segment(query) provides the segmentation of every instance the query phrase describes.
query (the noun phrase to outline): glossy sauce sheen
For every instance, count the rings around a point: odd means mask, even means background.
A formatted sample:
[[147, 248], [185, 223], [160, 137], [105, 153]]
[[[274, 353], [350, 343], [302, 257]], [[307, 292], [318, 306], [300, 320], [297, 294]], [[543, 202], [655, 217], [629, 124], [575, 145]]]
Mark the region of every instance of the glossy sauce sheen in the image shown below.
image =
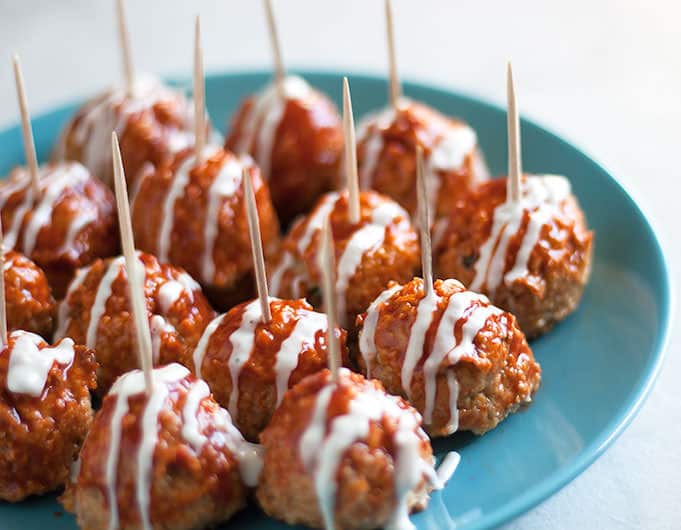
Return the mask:
[[[528, 275], [528, 262], [532, 252], [539, 241], [542, 227], [556, 215], [561, 203], [570, 196], [571, 190], [569, 182], [565, 177], [552, 175], [525, 177], [521, 182], [521, 198], [518, 204], [508, 199], [494, 210], [491, 232], [488, 238], [481, 247], [479, 257], [475, 264], [475, 276], [469, 287], [473, 290], [483, 290], [493, 294], [502, 282], [509, 286], [515, 281]], [[523, 229], [524, 234], [511, 269], [507, 268], [509, 242]]]
[[[423, 366], [425, 390], [424, 424], [429, 425], [432, 420], [437, 384], [436, 378], [440, 368], [445, 360], [447, 366], [453, 366], [465, 355], [476, 355], [475, 339], [480, 331], [484, 328], [489, 317], [502, 314], [501, 310], [491, 305], [485, 296], [463, 289], [462, 285], [455, 280], [445, 280], [454, 284], [460, 290], [450, 296], [443, 310], [439, 308], [444, 300], [434, 289], [430, 296], [423, 295], [416, 307], [416, 317], [412, 325], [401, 371], [402, 386], [411, 400], [412, 377], [420, 360], [424, 359]], [[394, 286], [380, 295], [367, 311], [359, 340], [360, 349], [369, 378], [376, 353], [375, 333], [382, 309], [389, 305], [394, 297], [399, 296], [401, 286]], [[448, 377], [450, 417], [449, 426], [450, 432], [455, 432], [458, 427], [458, 413], [457, 404], [458, 386], [455, 376], [450, 369]], [[426, 351], [426, 335], [434, 327], [434, 339], [431, 351]], [[460, 337], [457, 341], [457, 330]]]

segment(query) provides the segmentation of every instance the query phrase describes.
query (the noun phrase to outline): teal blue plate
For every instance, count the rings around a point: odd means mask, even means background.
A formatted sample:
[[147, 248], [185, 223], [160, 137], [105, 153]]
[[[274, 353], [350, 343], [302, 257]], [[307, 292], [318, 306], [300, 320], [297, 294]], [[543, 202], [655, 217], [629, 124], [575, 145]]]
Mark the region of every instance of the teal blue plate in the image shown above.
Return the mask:
[[[670, 281], [663, 253], [648, 220], [614, 177], [578, 149], [530, 121], [522, 121], [523, 159], [526, 171], [567, 174], [596, 234], [593, 274], [578, 311], [544, 337], [531, 344], [543, 370], [543, 383], [531, 407], [514, 415], [483, 437], [461, 434], [433, 443], [439, 457], [452, 448], [461, 453], [462, 463], [446, 489], [433, 495], [428, 509], [412, 518], [419, 529], [476, 529], [493, 527], [531, 508], [569, 482], [599, 456], [626, 427], [640, 407], [659, 370], [670, 321]], [[506, 148], [506, 119], [504, 110], [470, 97], [414, 83], [405, 83], [406, 94], [468, 121], [476, 130], [493, 174], [505, 172]], [[266, 73], [234, 73], [207, 76], [207, 105], [214, 123], [222, 129], [243, 96], [258, 89], [269, 79]], [[0, 504], [0, 528], [46, 529], [75, 528], [74, 518], [64, 512], [52, 496], [15, 505]], [[350, 79], [357, 116], [385, 104], [386, 81], [363, 75], [351, 75]], [[46, 158], [59, 131], [76, 106], [70, 105], [34, 118], [34, 126], [39, 156]], [[0, 133], [0, 174], [6, 174], [13, 165], [23, 162], [20, 129], [16, 127]], [[283, 524], [268, 520], [254, 508], [237, 515], [227, 526], [231, 528], [286, 528]], [[339, 101], [341, 93], [341, 74], [303, 72], [309, 81]]]

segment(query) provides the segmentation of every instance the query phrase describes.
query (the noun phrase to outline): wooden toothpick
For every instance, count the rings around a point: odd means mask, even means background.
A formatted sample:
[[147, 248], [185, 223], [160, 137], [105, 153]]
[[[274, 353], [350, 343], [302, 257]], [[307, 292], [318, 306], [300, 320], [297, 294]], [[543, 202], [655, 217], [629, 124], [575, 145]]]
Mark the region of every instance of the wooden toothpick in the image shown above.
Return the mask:
[[205, 121], [205, 89], [203, 59], [203, 54], [201, 44], [201, 37], [200, 18], [197, 14], [195, 21], [194, 55], [193, 90], [194, 103], [195, 143], [195, 156], [197, 165], [201, 162], [205, 141], [206, 124]]
[[252, 176], [249, 168], [244, 167], [242, 174], [244, 198], [245, 198], [249, 232], [254, 269], [258, 295], [260, 302], [263, 322], [269, 322], [272, 318], [270, 308], [265, 265], [258, 213], [252, 181]]
[[423, 149], [419, 144], [416, 151], [417, 185], [418, 221], [419, 225], [421, 249], [421, 260], [425, 295], [430, 297], [433, 293], [432, 252], [431, 248], [430, 225], [430, 217], [427, 184], [425, 178], [423, 155]]
[[281, 51], [277, 28], [271, 0], [264, 0], [268, 29], [272, 50], [274, 65], [274, 75], [278, 93], [281, 98], [285, 98], [283, 83], [285, 76], [285, 71]]
[[144, 272], [141, 268], [141, 264], [135, 252], [126, 182], [117, 136], [113, 131], [112, 136], [112, 147], [115, 191], [118, 213], [120, 234], [128, 280], [129, 292], [135, 324], [139, 359], [145, 378], [145, 384], [148, 395], [152, 392], [152, 369], [153, 363], [151, 337], [144, 293]]
[[134, 71], [133, 67], [130, 40], [124, 6], [124, 0], [116, 0], [116, 14], [121, 55], [124, 83], [129, 96], [133, 95], [134, 77]]
[[352, 224], [356, 224], [360, 222], [359, 180], [358, 173], [356, 151], [356, 144], [354, 120], [349, 85], [347, 77], [343, 77], [343, 119], [345, 142], [345, 162], [346, 184], [348, 190], [349, 210], [350, 220]]
[[508, 140], [508, 170], [507, 193], [507, 201], [519, 202], [520, 198], [520, 187], [522, 170], [521, 167], [521, 144], [519, 124], [519, 119], [517, 111], [517, 103], [513, 78], [512, 68], [510, 60], [507, 65], [507, 118]]
[[4, 272], [4, 238], [1, 219], [0, 220], [0, 346], [4, 348], [8, 345], [8, 333], [7, 329], [6, 306]]
[[318, 256], [318, 263], [322, 277], [322, 289], [325, 311], [327, 315], [328, 325], [327, 335], [328, 349], [328, 367], [331, 372], [333, 381], [337, 381], [338, 375], [338, 371], [341, 365], [340, 353], [340, 349], [335, 331], [338, 324], [337, 305], [337, 295], [335, 287], [335, 268], [336, 268], [334, 247], [329, 218], [327, 215], [322, 228], [321, 237], [321, 243]]
[[397, 69], [394, 36], [394, 32], [392, 8], [392, 4], [391, 0], [385, 0], [386, 31], [389, 63], [389, 96], [391, 105], [396, 108], [401, 95], [401, 86]]
[[25, 157], [31, 181], [34, 200], [39, 199], [39, 169], [28, 107], [19, 57], [15, 54], [13, 57], [13, 64], [16, 89], [21, 119]]

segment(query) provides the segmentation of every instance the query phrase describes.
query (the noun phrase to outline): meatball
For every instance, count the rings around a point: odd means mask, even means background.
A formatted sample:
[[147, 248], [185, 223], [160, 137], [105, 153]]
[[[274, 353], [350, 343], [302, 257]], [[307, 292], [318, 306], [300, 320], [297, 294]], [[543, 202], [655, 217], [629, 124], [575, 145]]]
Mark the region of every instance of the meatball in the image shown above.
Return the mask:
[[20, 501], [31, 495], [40, 495], [57, 489], [65, 483], [92, 421], [90, 390], [96, 387], [96, 364], [93, 351], [65, 338], [51, 347], [39, 336], [29, 332], [17, 330], [8, 335], [8, 344], [0, 352], [0, 499], [12, 502]]
[[267, 188], [251, 158], [247, 155], [238, 157], [228, 151], [215, 147], [207, 147], [201, 162], [197, 165], [194, 153], [185, 153], [170, 164], [164, 164], [155, 172], [144, 176], [132, 206], [132, 220], [138, 248], [156, 254], [161, 261], [166, 261], [182, 267], [200, 281], [206, 293], [217, 308], [226, 309], [253, 296], [253, 274], [245, 204], [241, 182], [243, 169], [248, 168], [253, 176], [253, 184], [265, 253], [271, 253], [279, 241], [279, 224]]
[[258, 94], [247, 98], [235, 115], [230, 133], [225, 143], [226, 147], [238, 153], [248, 152], [254, 157], [269, 185], [272, 200], [282, 222], [286, 225], [297, 215], [308, 211], [322, 194], [332, 189], [339, 171], [344, 142], [341, 120], [335, 105], [323, 94], [311, 87], [301, 77], [287, 76], [282, 83], [283, 100], [276, 84], [271, 84]]
[[321, 230], [325, 217], [329, 217], [334, 241], [337, 269], [338, 315], [343, 326], [352, 325], [357, 314], [362, 313], [391, 280], [408, 281], [418, 269], [420, 264], [418, 237], [410, 222], [408, 214], [393, 201], [375, 192], [367, 191], [360, 193], [360, 223], [354, 224], [350, 221], [347, 193], [340, 194], [333, 192], [325, 195], [309, 215], [295, 223], [275, 258], [271, 260], [269, 280], [272, 295], [287, 298], [307, 297], [315, 305], [319, 305], [319, 284], [321, 280], [317, 260]]
[[29, 331], [45, 337], [51, 337], [53, 329], [53, 322], [56, 304], [49, 287], [46, 275], [35, 263], [20, 253], [13, 251], [7, 251], [4, 255], [4, 277], [7, 326], [9, 330], [20, 330]]
[[403, 396], [422, 413], [426, 430], [432, 436], [446, 436], [458, 430], [469, 430], [480, 435], [490, 430], [521, 405], [529, 403], [540, 382], [541, 371], [525, 338], [512, 315], [491, 305], [486, 297], [467, 290], [456, 280], [436, 281], [431, 295], [425, 295], [423, 279], [416, 278], [403, 286], [394, 284], [377, 298], [366, 313], [358, 317], [360, 357], [359, 362], [365, 376], [379, 379], [390, 393]]
[[132, 95], [122, 86], [115, 86], [94, 98], [81, 107], [62, 132], [53, 156], [54, 160], [74, 160], [79, 161], [108, 185], [113, 187], [113, 173], [111, 145], [111, 132], [115, 131], [118, 137], [125, 171], [129, 185], [133, 190], [140, 172], [149, 164], [155, 167], [194, 143], [194, 124], [193, 105], [183, 94], [162, 84], [160, 80], [150, 76], [139, 76], [135, 79]]
[[[285, 300], [271, 299], [270, 306], [272, 321], [262, 323], [262, 313], [259, 300], [240, 304], [215, 320], [206, 330], [194, 353], [194, 369], [196, 374], [208, 383], [217, 401], [229, 411], [236, 425], [247, 439], [254, 441], [267, 424], [286, 391], [304, 377], [327, 367], [327, 335], [328, 324], [326, 315], [315, 312], [305, 300]], [[347, 350], [345, 346], [345, 331], [339, 328], [335, 333], [340, 339], [344, 359], [347, 363]]]
[[360, 185], [362, 189], [374, 189], [392, 198], [414, 215], [417, 209], [416, 184], [416, 146], [422, 147], [424, 155], [425, 174], [432, 211], [435, 217], [445, 215], [458, 200], [465, 198], [466, 194], [475, 184], [488, 178], [488, 172], [473, 129], [464, 122], [450, 118], [423, 104], [403, 98], [398, 101], [397, 108], [390, 107], [364, 118], [359, 124], [357, 145]]
[[101, 257], [111, 256], [117, 252], [119, 245], [114, 197], [110, 190], [77, 162], [49, 164], [40, 168], [39, 197], [34, 197], [30, 175], [25, 168], [16, 168], [7, 180], [0, 183], [0, 210], [4, 231], [4, 245], [21, 251], [44, 270], [55, 296], [61, 298], [75, 270]]
[[328, 369], [307, 377], [288, 392], [261, 437], [264, 453], [263, 469], [256, 495], [265, 512], [290, 524], [300, 523], [317, 528], [369, 529], [387, 526], [404, 528], [409, 511], [426, 508], [429, 492], [437, 482], [433, 467], [434, 462], [430, 442], [420, 425], [421, 419], [418, 413], [400, 398], [387, 394], [380, 383], [342, 368], [338, 374], [338, 381], [334, 382]]
[[[80, 269], [59, 309], [56, 338], [67, 336], [96, 350], [98, 369], [98, 394], [103, 395], [119, 375], [133, 369], [139, 365], [138, 361], [134, 321], [130, 307], [128, 283], [124, 265], [124, 258], [120, 256], [114, 259], [97, 261], [88, 268]], [[162, 264], [152, 255], [140, 253], [139, 257], [145, 274], [144, 288], [152, 338], [154, 365], [178, 362], [190, 368], [192, 352], [205, 328], [215, 315], [196, 282], [183, 270], [168, 264]]]
[[495, 180], [482, 184], [471, 195], [468, 201], [459, 203], [449, 217], [434, 252], [435, 272], [440, 278], [455, 277], [473, 290], [483, 292], [498, 306], [514, 314], [527, 337], [534, 338], [544, 333], [576, 309], [590, 274], [592, 254], [593, 234], [587, 227], [585, 218], [575, 197], [571, 194], [569, 182], [563, 177], [550, 175], [524, 177], [521, 186], [521, 202], [506, 201], [506, 179]]
[[214, 401], [205, 382], [195, 379], [187, 369], [175, 363], [153, 370], [154, 387], [150, 395], [145, 392], [144, 373], [138, 370], [127, 373], [117, 380], [96, 415], [81, 452], [79, 471], [61, 499], [65, 507], [76, 514], [78, 525], [84, 530], [106, 530], [111, 527], [126, 530], [149, 528], [169, 530], [200, 530], [226, 520], [246, 504], [247, 487], [254, 485], [261, 466], [260, 454], [257, 447], [246, 442], [231, 422], [229, 414]]

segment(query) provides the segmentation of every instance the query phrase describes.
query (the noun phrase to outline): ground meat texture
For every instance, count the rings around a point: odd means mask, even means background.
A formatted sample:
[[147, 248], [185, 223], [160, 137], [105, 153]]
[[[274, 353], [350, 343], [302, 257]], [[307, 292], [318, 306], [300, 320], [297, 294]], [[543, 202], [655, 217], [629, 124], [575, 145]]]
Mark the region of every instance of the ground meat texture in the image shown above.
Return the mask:
[[247, 217], [242, 187], [242, 170], [247, 167], [251, 172], [264, 250], [269, 255], [279, 242], [279, 224], [271, 202], [268, 189], [249, 156], [238, 157], [228, 151], [212, 147], [207, 149], [204, 158], [197, 167], [193, 153], [182, 154], [171, 164], [164, 164], [154, 173], [144, 176], [132, 206], [132, 219], [138, 248], [156, 254], [160, 259], [182, 267], [201, 283], [207, 295], [217, 308], [226, 309], [253, 296], [254, 285]]
[[[264, 464], [256, 495], [261, 506], [267, 514], [290, 524], [301, 524], [317, 528], [325, 527], [315, 483], [318, 468], [305, 466], [303, 459], [310, 456], [301, 454], [300, 448], [301, 440], [312, 422], [318, 400], [331, 381], [328, 370], [306, 378], [288, 392], [261, 437], [264, 450]], [[370, 421], [367, 434], [343, 448], [334, 476], [337, 487], [332, 511], [335, 529], [370, 529], [384, 527], [396, 510], [398, 493], [395, 484], [397, 461], [399, 457], [396, 415], [384, 414], [379, 419]], [[373, 392], [386, 394], [379, 381], [366, 381], [362, 376], [345, 371], [331, 396], [324, 419], [329, 426], [340, 416], [348, 413], [351, 400], [356, 400], [358, 395]], [[427, 504], [430, 485], [424, 476], [410, 491], [405, 500], [409, 511], [423, 509]], [[428, 436], [417, 426], [412, 434], [417, 436], [416, 453], [424, 466], [432, 468], [432, 451]], [[398, 400], [401, 414], [411, 415], [416, 424], [420, 424], [417, 412], [401, 399], [385, 396], [391, 400]]]
[[[270, 86], [263, 93], [247, 98], [234, 116], [232, 127], [225, 144], [229, 150], [251, 153], [263, 170], [264, 177], [268, 182], [273, 203], [283, 224], [287, 225], [299, 214], [306, 213], [323, 193], [333, 188], [340, 166], [344, 142], [341, 120], [335, 105], [323, 94], [311, 88], [301, 78], [289, 77], [284, 82], [285, 101], [281, 101], [274, 86]], [[303, 93], [296, 97], [290, 93], [290, 83], [301, 84]], [[276, 117], [278, 121], [271, 130], [271, 120]]]
[[119, 244], [114, 195], [101, 181], [94, 177], [79, 163], [58, 163], [40, 167], [40, 194], [38, 198], [33, 197], [30, 176], [24, 168], [16, 168], [0, 186], [0, 210], [6, 245], [22, 252], [44, 270], [54, 294], [58, 299], [62, 297], [76, 268], [89, 264], [97, 258], [111, 256], [117, 252]]
[[[217, 401], [230, 412], [235, 423], [247, 439], [254, 441], [269, 422], [285, 391], [306, 376], [324, 369], [328, 365], [327, 336], [328, 323], [325, 315], [313, 312], [312, 306], [304, 300], [283, 300], [273, 299], [270, 303], [272, 320], [267, 323], [259, 322], [254, 328], [250, 324], [253, 320], [252, 315], [262, 315], [258, 300], [236, 306], [221, 318], [219, 325], [206, 338], [204, 347], [194, 359], [196, 373], [208, 383]], [[336, 334], [339, 339], [344, 364], [348, 363], [345, 330], [337, 329]], [[230, 367], [237, 353], [240, 359], [246, 354], [245, 362], [234, 372]], [[233, 396], [235, 380], [239, 382], [237, 395]], [[244, 351], [242, 344], [247, 341], [251, 351]]]
[[[129, 297], [129, 289], [122, 256], [112, 260], [99, 260], [87, 269], [82, 269], [70, 287], [65, 300], [60, 307], [56, 337], [68, 336], [79, 342], [88, 344], [95, 349], [99, 365], [98, 374], [98, 394], [103, 396], [118, 376], [139, 366], [136, 335]], [[140, 252], [139, 257], [144, 267], [145, 275], [145, 296], [151, 331], [155, 365], [176, 362], [191, 367], [191, 354], [207, 324], [214, 318], [215, 314], [199, 287], [184, 270], [160, 262], [151, 255]]]
[[156, 166], [171, 158], [179, 151], [193, 144], [193, 106], [181, 92], [170, 89], [157, 80], [147, 76], [138, 76], [134, 83], [132, 96], [122, 87], [114, 87], [90, 100], [77, 111], [62, 133], [53, 158], [79, 161], [108, 185], [113, 187], [113, 172], [110, 143], [112, 129], [117, 132], [124, 168], [129, 186], [134, 190], [140, 173], [147, 165]]
[[318, 255], [324, 218], [329, 215], [334, 242], [337, 271], [338, 310], [342, 325], [351, 329], [357, 314], [362, 313], [391, 280], [408, 281], [418, 269], [420, 264], [418, 237], [409, 220], [408, 214], [393, 201], [375, 192], [365, 191], [360, 193], [360, 223], [354, 224], [350, 223], [347, 194], [330, 193], [324, 196], [310, 214], [296, 223], [282, 243], [281, 251], [269, 262], [268, 270], [271, 294], [284, 298], [305, 297], [315, 305], [320, 302], [319, 289], [321, 277], [318, 265]]
[[13, 251], [7, 251], [4, 256], [4, 274], [7, 326], [9, 330], [23, 330], [32, 332], [44, 337], [51, 337], [56, 304], [51, 292], [45, 273], [33, 262], [20, 253]]
[[[423, 414], [426, 431], [432, 436], [446, 436], [457, 430], [468, 430], [480, 435], [490, 430], [520, 406], [529, 403], [540, 382], [541, 371], [523, 334], [512, 315], [490, 305], [485, 297], [467, 291], [455, 280], [435, 281], [432, 303], [425, 300], [423, 282], [419, 277], [403, 286], [393, 285], [391, 294], [380, 303], [372, 305], [367, 313], [359, 317], [361, 355], [359, 360], [363, 373], [381, 381], [389, 392], [405, 397]], [[427, 405], [426, 396], [429, 391], [434, 401]], [[410, 373], [404, 373], [405, 365], [414, 367]], [[409, 351], [410, 337], [413, 342], [413, 350]], [[417, 320], [420, 309], [424, 316]]]
[[[495, 212], [506, 201], [506, 178], [484, 183], [472, 193], [468, 201], [458, 203], [448, 219], [441, 238], [434, 251], [434, 264], [436, 275], [442, 278], [457, 278], [465, 284], [488, 295], [493, 303], [515, 315], [521, 328], [530, 339], [546, 332], [576, 309], [591, 271], [593, 232], [588, 230], [583, 212], [573, 194], [567, 194], [556, 204], [551, 205], [546, 220], [538, 233], [524, 266], [524, 274], [509, 280], [507, 275], [518, 263], [520, 246], [526, 246], [530, 238], [528, 231], [530, 213], [537, 209], [525, 209], [518, 229], [509, 240], [502, 266], [504, 276], [495, 287], [490, 284], [491, 277], [482, 283], [477, 272], [485, 267], [481, 259], [481, 249], [490, 237], [493, 228]], [[524, 186], [538, 182], [532, 179], [561, 178], [550, 176], [524, 178]]]
[[[40, 495], [57, 489], [65, 483], [91, 423], [93, 414], [90, 399], [90, 390], [96, 387], [94, 352], [82, 346], [75, 345], [73, 361], [67, 368], [55, 362], [49, 369], [42, 392], [39, 396], [9, 391], [8, 376], [11, 357], [17, 340], [23, 332], [15, 332], [10, 335], [9, 346], [0, 351], [0, 498], [6, 501], [17, 502], [33, 495]], [[41, 350], [49, 346], [38, 337], [34, 336]]]
[[488, 178], [488, 171], [477, 142], [475, 132], [465, 123], [445, 116], [424, 104], [404, 99], [399, 101], [396, 110], [390, 107], [361, 121], [358, 127], [358, 164], [362, 189], [374, 189], [392, 198], [414, 215], [417, 209], [416, 176], [416, 150], [419, 145], [424, 151], [425, 175], [430, 197], [431, 209], [436, 217], [446, 214], [460, 200], [464, 199], [468, 191], [477, 183]]
[[[246, 504], [247, 488], [241, 477], [239, 459], [229, 446], [238, 448], [243, 439], [229, 422], [229, 415], [206, 393], [196, 405], [189, 404], [189, 395], [200, 385], [206, 385], [187, 374], [178, 380], [169, 381], [157, 376], [155, 370], [156, 392], [164, 392], [156, 418], [154, 437], [147, 459], [140, 456], [144, 416], [152, 406], [144, 391], [143, 382], [139, 392], [126, 397], [128, 408], [118, 424], [120, 435], [117, 453], [112, 453], [112, 430], [118, 395], [108, 395], [96, 415], [80, 456], [80, 470], [61, 499], [66, 508], [75, 513], [80, 528], [84, 530], [107, 530], [112, 516], [117, 518], [120, 530], [136, 530], [144, 527], [141, 505], [146, 507], [151, 528], [169, 530], [199, 530], [225, 521]], [[106, 465], [110, 458], [114, 463], [114, 498], [109, 498]], [[139, 466], [149, 466], [148, 474], [140, 479]], [[142, 372], [133, 372], [132, 376], [144, 381]], [[163, 369], [176, 370], [177, 364]], [[143, 501], [146, 494], [149, 502]]]

